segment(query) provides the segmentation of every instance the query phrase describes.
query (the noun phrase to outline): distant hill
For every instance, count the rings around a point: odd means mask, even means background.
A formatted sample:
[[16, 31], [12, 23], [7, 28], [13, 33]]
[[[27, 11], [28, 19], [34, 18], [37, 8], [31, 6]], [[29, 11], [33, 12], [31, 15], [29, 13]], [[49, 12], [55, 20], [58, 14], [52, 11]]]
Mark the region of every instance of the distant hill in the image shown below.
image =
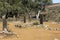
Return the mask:
[[47, 18], [49, 19], [47, 20], [59, 21], [60, 21], [60, 3], [56, 3], [58, 4], [47, 5], [46, 7], [48, 14]]

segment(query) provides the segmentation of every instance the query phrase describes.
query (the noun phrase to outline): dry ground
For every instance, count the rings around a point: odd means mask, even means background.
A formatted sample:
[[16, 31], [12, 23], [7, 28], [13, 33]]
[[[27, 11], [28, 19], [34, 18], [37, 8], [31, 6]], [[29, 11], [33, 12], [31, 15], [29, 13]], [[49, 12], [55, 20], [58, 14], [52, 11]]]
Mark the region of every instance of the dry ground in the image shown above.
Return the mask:
[[[15, 22], [8, 22], [9, 26], [8, 24], [10, 30], [14, 32], [15, 33], [17, 34], [13, 36], [12, 35], [10, 36], [2, 37], [0, 34], [0, 40], [58, 40], [59, 39], [60, 40], [60, 31], [48, 30], [44, 30], [43, 28], [39, 27], [38, 28], [32, 27], [23, 28], [19, 28], [14, 26]], [[44, 23], [50, 26], [48, 27], [60, 27], [60, 24], [54, 24], [51, 22], [46, 22]], [[0, 30], [2, 30], [2, 22], [0, 22]], [[22, 22], [21, 24], [23, 25]]]

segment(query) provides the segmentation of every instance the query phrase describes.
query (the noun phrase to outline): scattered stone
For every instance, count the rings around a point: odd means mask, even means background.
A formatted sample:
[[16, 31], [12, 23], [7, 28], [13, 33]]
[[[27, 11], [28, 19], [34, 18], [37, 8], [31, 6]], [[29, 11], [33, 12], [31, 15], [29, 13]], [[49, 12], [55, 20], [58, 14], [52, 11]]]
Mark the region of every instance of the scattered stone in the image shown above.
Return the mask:
[[46, 25], [45, 28], [48, 28], [48, 25]]
[[60, 40], [56, 38], [55, 38], [54, 40]]
[[47, 27], [44, 29], [48, 30], [59, 31], [60, 31], [60, 28], [51, 28]]
[[46, 28], [50, 25], [43, 24], [45, 25], [42, 25]]
[[19, 25], [15, 25], [15, 27], [17, 27], [21, 28], [23, 26]]
[[57, 28], [58, 31], [60, 31], [60, 28]]
[[57, 24], [57, 22], [52, 22], [52, 24]]
[[44, 29], [46, 30], [50, 29], [48, 28]]
[[0, 38], [4, 38], [10, 36], [8, 37], [16, 35], [16, 33], [10, 32], [5, 32], [1, 31], [0, 34]]
[[45, 31], [46, 30], [52, 30], [47, 26], [49, 25], [44, 24]]

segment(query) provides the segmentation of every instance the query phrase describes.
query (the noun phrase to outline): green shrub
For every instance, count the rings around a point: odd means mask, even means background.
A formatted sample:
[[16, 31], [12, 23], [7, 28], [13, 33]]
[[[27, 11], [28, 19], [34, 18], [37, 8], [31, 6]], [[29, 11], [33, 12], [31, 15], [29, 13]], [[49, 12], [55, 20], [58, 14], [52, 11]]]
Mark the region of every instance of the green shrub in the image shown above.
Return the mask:
[[39, 23], [38, 22], [34, 22], [33, 25], [39, 25]]

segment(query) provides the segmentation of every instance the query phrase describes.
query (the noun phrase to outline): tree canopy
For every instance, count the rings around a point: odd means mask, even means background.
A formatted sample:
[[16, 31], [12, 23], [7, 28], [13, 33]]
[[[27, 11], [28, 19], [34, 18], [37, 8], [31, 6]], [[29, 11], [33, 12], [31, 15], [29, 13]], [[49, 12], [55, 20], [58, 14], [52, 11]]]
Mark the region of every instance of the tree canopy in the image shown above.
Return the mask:
[[51, 4], [53, 2], [50, 0], [0, 0], [0, 15], [1, 13], [4, 14], [7, 12], [13, 11], [14, 10], [18, 10], [19, 13], [23, 12], [27, 12], [31, 10], [31, 9], [35, 9], [39, 7], [36, 7], [39, 5], [40, 7], [40, 4]]

